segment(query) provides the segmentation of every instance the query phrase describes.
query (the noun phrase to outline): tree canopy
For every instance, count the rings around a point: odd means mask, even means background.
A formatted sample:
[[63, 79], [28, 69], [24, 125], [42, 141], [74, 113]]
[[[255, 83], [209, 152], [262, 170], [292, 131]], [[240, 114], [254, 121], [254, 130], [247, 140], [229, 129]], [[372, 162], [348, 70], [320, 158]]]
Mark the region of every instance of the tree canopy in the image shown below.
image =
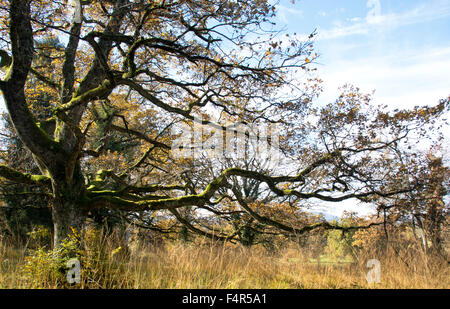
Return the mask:
[[[194, 232], [214, 238], [232, 240], [242, 235], [236, 218], [259, 222], [252, 228], [275, 230], [282, 233], [299, 234], [318, 228], [339, 229], [365, 228], [360, 226], [341, 226], [305, 216], [305, 210], [312, 201], [339, 202], [352, 199], [373, 203], [381, 199], [399, 199], [415, 189], [421, 158], [409, 146], [414, 138], [424, 138], [438, 117], [448, 110], [449, 98], [433, 106], [427, 105], [409, 110], [388, 111], [386, 107], [373, 105], [369, 96], [353, 86], [344, 86], [341, 96], [328, 105], [318, 105], [315, 100], [321, 90], [321, 81], [314, 73], [314, 61], [318, 57], [313, 48], [315, 32], [305, 38], [278, 32], [271, 21], [276, 13], [276, 6], [265, 0], [229, 1], [191, 0], [39, 1], [0, 0], [0, 65], [3, 71], [0, 86], [11, 122], [20, 141], [32, 155], [38, 171], [28, 172], [9, 166], [3, 157], [0, 167], [0, 176], [7, 181], [42, 187], [49, 198], [55, 230], [55, 246], [70, 233], [71, 228], [82, 229], [87, 216], [99, 208], [145, 214], [153, 226], [162, 231], [170, 229], [170, 222], [178, 222]], [[195, 156], [175, 156], [172, 142], [182, 137], [175, 127], [181, 124], [205, 132], [201, 138], [202, 143], [214, 133], [217, 138], [208, 146], [213, 150], [219, 141], [226, 145], [216, 157], [186, 146]], [[248, 155], [250, 140], [255, 137], [245, 128], [278, 126], [279, 141], [268, 138], [269, 145], [276, 148], [289, 163], [279, 160], [267, 168], [262, 157]], [[229, 124], [240, 123], [244, 129], [242, 136], [247, 142], [238, 155], [226, 151], [239, 131]], [[232, 139], [225, 136], [231, 129]], [[257, 135], [256, 144], [264, 136]]]

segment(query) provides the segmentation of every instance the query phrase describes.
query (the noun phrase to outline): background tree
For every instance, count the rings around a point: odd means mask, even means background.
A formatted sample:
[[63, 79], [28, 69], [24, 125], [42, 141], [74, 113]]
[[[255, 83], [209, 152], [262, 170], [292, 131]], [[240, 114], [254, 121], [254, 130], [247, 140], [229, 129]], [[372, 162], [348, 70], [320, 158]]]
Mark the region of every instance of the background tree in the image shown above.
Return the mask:
[[389, 221], [410, 223], [415, 234], [426, 253], [443, 253], [442, 246], [443, 239], [442, 232], [449, 214], [449, 204], [446, 200], [449, 186], [448, 177], [449, 172], [448, 167], [444, 167], [442, 158], [435, 155], [436, 151], [422, 154], [422, 157], [416, 158], [421, 164], [416, 164], [414, 177], [417, 184], [414, 191], [409, 192], [388, 204], [383, 203], [380, 207], [380, 211], [384, 211]]

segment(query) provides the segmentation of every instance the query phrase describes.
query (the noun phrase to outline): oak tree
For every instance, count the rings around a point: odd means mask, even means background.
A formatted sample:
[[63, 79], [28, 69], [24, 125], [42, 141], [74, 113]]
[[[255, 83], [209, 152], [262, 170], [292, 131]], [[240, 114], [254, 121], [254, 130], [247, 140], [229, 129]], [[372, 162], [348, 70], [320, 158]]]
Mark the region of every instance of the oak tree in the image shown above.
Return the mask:
[[[326, 106], [316, 106], [313, 101], [320, 91], [320, 80], [309, 70], [317, 55], [313, 49], [314, 32], [308, 37], [282, 35], [273, 28], [271, 22], [277, 7], [267, 0], [113, 0], [74, 0], [0, 0], [0, 65], [4, 73], [0, 81], [0, 86], [10, 119], [22, 143], [32, 155], [40, 173], [26, 173], [4, 164], [0, 165], [0, 176], [9, 181], [42, 187], [49, 194], [54, 226], [54, 243], [57, 247], [72, 229], [82, 230], [88, 215], [99, 208], [145, 214], [154, 227], [166, 231], [179, 222], [194, 232], [218, 239], [236, 240], [236, 232], [228, 233], [226, 225], [234, 211], [244, 212], [259, 223], [288, 233], [301, 234], [317, 228], [350, 229], [362, 227], [342, 227], [323, 221], [296, 226], [267, 209], [272, 203], [250, 202], [232, 179], [256, 182], [281, 205], [291, 206], [294, 214], [311, 201], [339, 202], [351, 199], [371, 202], [379, 197], [387, 198], [411, 191], [402, 162], [402, 143], [412, 131], [440, 115], [448, 106], [448, 101], [442, 101], [438, 106], [390, 112], [370, 105], [370, 96], [361, 94], [357, 88], [347, 87], [336, 101]], [[269, 173], [249, 168], [211, 166], [214, 170], [213, 177], [206, 175], [195, 159], [174, 157], [171, 144], [180, 135], [171, 128], [179, 122], [194, 127], [201, 115], [201, 124], [223, 134], [228, 127], [223, 118], [248, 125], [280, 124], [281, 128], [279, 150], [294, 163], [289, 168], [280, 165]], [[37, 97], [45, 101], [51, 113], [42, 118], [32, 103]], [[41, 44], [51, 38], [60, 40], [61, 44]]]

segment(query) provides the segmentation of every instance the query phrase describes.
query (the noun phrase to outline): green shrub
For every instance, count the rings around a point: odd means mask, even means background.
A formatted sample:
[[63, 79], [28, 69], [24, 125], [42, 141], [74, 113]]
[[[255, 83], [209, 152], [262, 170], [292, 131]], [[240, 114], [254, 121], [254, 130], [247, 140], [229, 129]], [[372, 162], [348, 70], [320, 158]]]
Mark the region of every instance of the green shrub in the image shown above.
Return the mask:
[[40, 247], [36, 249], [29, 249], [29, 253], [25, 258], [25, 263], [22, 269], [23, 280], [25, 285], [31, 288], [50, 288], [70, 286], [67, 282], [66, 275], [67, 269], [68, 271], [67, 262], [71, 259], [76, 258], [82, 260], [84, 253], [81, 248], [79, 235], [75, 233], [63, 241], [60, 247], [52, 250], [46, 250], [45, 247]]
[[[72, 235], [62, 242], [61, 247], [51, 250], [45, 249], [45, 247], [40, 247], [37, 249], [29, 249], [28, 254], [25, 258], [25, 264], [21, 270], [22, 283], [24, 287], [34, 288], [119, 288], [123, 286], [123, 278], [126, 274], [126, 268], [130, 257], [126, 251], [118, 244], [118, 240], [110, 235], [105, 235], [100, 229], [88, 228], [82, 238], [77, 232], [72, 229]], [[81, 282], [70, 284], [67, 279], [68, 263], [72, 259], [77, 259], [80, 263]]]

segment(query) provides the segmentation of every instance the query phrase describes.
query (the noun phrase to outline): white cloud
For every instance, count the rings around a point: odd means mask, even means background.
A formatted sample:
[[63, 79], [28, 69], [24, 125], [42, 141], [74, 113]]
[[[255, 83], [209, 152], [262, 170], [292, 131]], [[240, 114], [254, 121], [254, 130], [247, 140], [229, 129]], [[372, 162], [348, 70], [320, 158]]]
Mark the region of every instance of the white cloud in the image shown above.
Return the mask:
[[354, 23], [357, 22], [359, 22], [363, 19], [359, 17], [354, 17], [352, 18], [348, 18], [347, 20]]
[[375, 101], [397, 108], [406, 108], [418, 105], [432, 105], [437, 103], [439, 99], [447, 97], [450, 93], [450, 47], [434, 48], [420, 54], [413, 52], [397, 52], [384, 56], [371, 56], [348, 60], [333, 61], [333, 65], [327, 65], [320, 69], [325, 85], [325, 90], [322, 100], [334, 101], [337, 94], [337, 88], [346, 83], [350, 83], [360, 87], [364, 91], [369, 92], [376, 89]]
[[360, 17], [349, 18], [348, 21], [351, 22], [344, 25], [339, 24], [332, 28], [328, 29], [320, 29], [318, 38], [323, 40], [339, 38], [352, 35], [363, 35], [368, 34], [373, 30], [382, 28], [386, 29], [390, 29], [413, 24], [428, 22], [450, 16], [450, 3], [445, 3], [438, 5], [423, 5], [402, 13], [395, 13], [381, 14], [376, 11], [371, 10], [364, 20]]
[[302, 17], [303, 17], [303, 11], [296, 9], [288, 7], [281, 5], [279, 5], [278, 8], [277, 15], [281, 22], [287, 23], [288, 21], [288, 15], [293, 15], [297, 17], [297, 18]]

